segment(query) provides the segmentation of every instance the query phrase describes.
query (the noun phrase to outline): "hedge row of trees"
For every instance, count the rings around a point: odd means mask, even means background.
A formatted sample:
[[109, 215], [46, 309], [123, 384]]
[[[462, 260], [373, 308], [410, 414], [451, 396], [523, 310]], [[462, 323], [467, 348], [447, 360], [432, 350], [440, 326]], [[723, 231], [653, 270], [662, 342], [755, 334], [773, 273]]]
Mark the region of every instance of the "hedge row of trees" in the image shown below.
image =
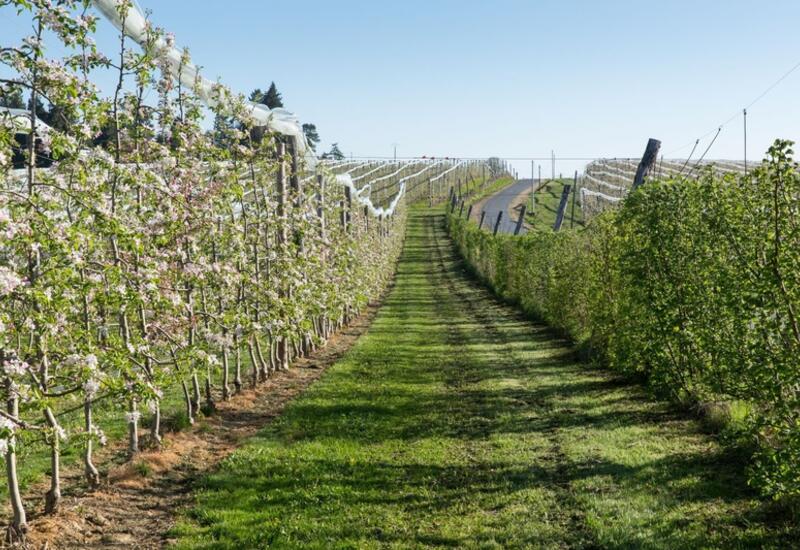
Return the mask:
[[645, 374], [652, 384], [675, 399], [694, 404], [743, 404], [749, 412], [746, 431], [756, 449], [750, 466], [750, 480], [766, 494], [776, 498], [800, 495], [800, 216], [800, 172], [792, 157], [792, 143], [777, 140], [764, 163], [746, 176], [715, 176], [710, 170], [696, 179], [652, 181], [630, 194], [618, 211], [600, 216], [584, 231], [532, 234], [522, 237], [493, 236], [460, 219], [449, 218], [450, 231], [469, 265], [501, 295], [519, 303], [523, 309], [591, 348], [604, 363], [626, 373]]
[[[193, 92], [175, 83], [156, 38], [172, 38], [152, 28], [148, 48], [133, 50], [122, 36], [113, 61], [97, 51], [91, 38], [96, 22], [84, 1], [13, 0], [0, 3], [5, 18], [17, 11], [20, 24], [31, 25], [35, 33], [18, 45], [2, 46], [0, 60], [14, 76], [0, 82], [6, 89], [21, 88], [65, 112], [73, 124], [42, 136], [58, 161], [50, 170], [36, 169], [35, 149], [26, 150], [26, 171], [11, 173], [9, 160], [16, 130], [0, 123], [0, 395], [5, 406], [0, 412], [0, 452], [4, 457], [13, 516], [7, 539], [14, 541], [25, 537], [27, 522], [18, 480], [17, 456], [44, 442], [50, 461], [46, 512], [57, 511], [61, 497], [60, 463], [63, 445], [79, 445], [88, 486], [101, 482], [92, 451], [106, 437], [97, 420], [98, 409], [116, 409], [127, 426], [128, 450], [133, 457], [144, 444], [158, 446], [161, 440], [161, 407], [166, 396], [183, 395], [185, 420], [193, 424], [200, 408], [211, 413], [217, 401], [249, 385], [256, 385], [317, 346], [385, 287], [394, 267], [402, 236], [402, 211], [391, 219], [367, 221], [360, 209], [350, 208], [340, 187], [328, 183], [323, 174], [306, 176], [295, 143], [267, 132], [257, 143], [252, 140], [252, 124], [245, 101], [220, 87], [217, 116], [237, 123], [223, 126], [214, 134], [202, 130], [203, 109]], [[118, 74], [113, 98], [103, 97], [91, 81], [92, 71], [101, 66]], [[68, 52], [66, 59], [47, 58], [44, 36], [54, 36]], [[112, 130], [107, 149], [90, 145], [109, 126]], [[140, 442], [140, 428], [146, 423], [150, 437]], [[124, 20], [129, 6], [122, 4], [119, 16]]]

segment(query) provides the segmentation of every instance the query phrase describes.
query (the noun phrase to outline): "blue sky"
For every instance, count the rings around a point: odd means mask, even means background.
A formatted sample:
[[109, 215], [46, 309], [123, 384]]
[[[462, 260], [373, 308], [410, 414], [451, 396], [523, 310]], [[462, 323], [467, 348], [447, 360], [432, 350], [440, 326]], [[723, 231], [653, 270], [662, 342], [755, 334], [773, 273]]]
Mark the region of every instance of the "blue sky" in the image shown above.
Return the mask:
[[[208, 78], [218, 78], [242, 93], [276, 82], [288, 108], [318, 127], [325, 148], [336, 140], [347, 155], [391, 155], [396, 142], [399, 155], [547, 157], [551, 150], [564, 157], [639, 156], [648, 137], [660, 138], [667, 156], [687, 156], [693, 141], [733, 115], [800, 60], [800, 1], [676, 1], [645, 3], [632, 1], [410, 0], [396, 2], [356, 0], [291, 2], [236, 0], [221, 3], [208, 0], [138, 0], [143, 8], [151, 10], [154, 23], [175, 33], [178, 44], [188, 47]], [[775, 137], [800, 139], [800, 69], [748, 111], [748, 157], [759, 158]], [[712, 158], [742, 158], [742, 124], [739, 116], [725, 128], [708, 156]], [[105, 21], [97, 41], [105, 51], [113, 50], [113, 32]], [[17, 26], [7, 9], [0, 12], [0, 37]], [[559, 163], [558, 170], [571, 171], [574, 163]], [[520, 171], [530, 171], [530, 163], [520, 162]]]

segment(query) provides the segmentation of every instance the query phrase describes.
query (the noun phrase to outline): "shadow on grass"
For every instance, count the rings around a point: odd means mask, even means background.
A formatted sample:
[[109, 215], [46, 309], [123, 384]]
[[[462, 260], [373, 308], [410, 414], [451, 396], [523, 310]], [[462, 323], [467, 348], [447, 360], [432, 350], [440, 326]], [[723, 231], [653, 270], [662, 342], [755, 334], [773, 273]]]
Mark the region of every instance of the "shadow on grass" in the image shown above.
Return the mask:
[[[576, 362], [574, 349], [492, 297], [466, 274], [450, 245], [444, 240], [441, 217], [412, 212], [406, 249], [401, 258], [395, 288], [369, 332], [351, 352], [269, 426], [197, 487], [198, 504], [177, 531], [185, 548], [211, 548], [279, 546], [336, 547], [391, 545], [406, 547], [710, 547], [790, 546], [797, 529], [769, 504], [759, 504], [744, 483], [741, 461], [701, 434], [696, 423], [667, 404], [649, 399], [642, 388], [624, 379]], [[632, 511], [635, 522], [629, 525], [609, 512], [615, 508]], [[636, 452], [655, 446], [657, 453]], [[642, 541], [642, 528], [653, 540]], [[587, 517], [594, 517], [591, 533]]]

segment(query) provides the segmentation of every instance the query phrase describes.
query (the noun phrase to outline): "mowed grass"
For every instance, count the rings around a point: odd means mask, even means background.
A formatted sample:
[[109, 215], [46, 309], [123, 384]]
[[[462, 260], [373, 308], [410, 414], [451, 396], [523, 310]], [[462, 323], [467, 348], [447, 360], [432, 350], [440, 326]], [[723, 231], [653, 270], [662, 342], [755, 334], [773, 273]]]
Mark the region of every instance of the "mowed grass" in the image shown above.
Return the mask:
[[796, 540], [791, 521], [762, 503], [745, 487], [741, 464], [699, 428], [696, 422], [649, 398], [641, 388], [575, 361], [570, 346], [493, 298], [469, 278], [445, 234], [442, 215], [427, 209], [411, 212], [408, 236], [394, 288], [367, 334], [307, 392], [291, 404], [278, 419], [222, 463], [218, 471], [195, 485], [195, 502], [171, 533], [177, 548], [741, 548], [790, 546]]
[[[568, 178], [552, 180], [535, 192], [536, 205], [532, 213], [530, 209], [531, 205], [530, 196], [527, 202], [528, 210], [526, 220], [533, 228], [548, 231], [553, 229], [564, 186], [574, 184], [573, 180]], [[578, 227], [583, 225], [582, 209], [576, 199], [574, 210], [574, 217], [573, 219], [572, 196], [571, 192], [562, 224], [562, 229], [567, 229], [571, 227]]]

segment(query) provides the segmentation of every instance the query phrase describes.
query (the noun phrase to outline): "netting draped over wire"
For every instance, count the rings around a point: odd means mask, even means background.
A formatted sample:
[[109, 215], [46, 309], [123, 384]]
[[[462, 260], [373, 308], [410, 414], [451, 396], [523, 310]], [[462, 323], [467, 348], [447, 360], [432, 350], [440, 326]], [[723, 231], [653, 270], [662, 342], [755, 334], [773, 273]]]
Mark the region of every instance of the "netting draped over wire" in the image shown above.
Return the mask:
[[[201, 75], [198, 67], [185, 59], [183, 51], [176, 47], [170, 38], [155, 37], [155, 46], [168, 60], [172, 77], [182, 85], [194, 90], [200, 100], [208, 106], [213, 107], [230, 97], [230, 91], [219, 83], [210, 81]], [[298, 148], [298, 153], [303, 156], [308, 169], [313, 170], [317, 168], [318, 161], [306, 141], [299, 119], [292, 113], [284, 109], [270, 109], [265, 105], [249, 101], [250, 114], [256, 122], [271, 131], [293, 138]], [[134, 3], [127, 12], [123, 20], [120, 16], [120, 5], [123, 0], [93, 0], [94, 5], [116, 28], [132, 39], [140, 46], [145, 47], [148, 42], [151, 26], [140, 8]], [[397, 193], [387, 207], [376, 206], [372, 201], [367, 190], [356, 188], [352, 177], [347, 174], [339, 174], [333, 179], [336, 183], [350, 189], [355, 200], [367, 209], [369, 213], [376, 217], [393, 215], [405, 191], [405, 182], [400, 182]]]

